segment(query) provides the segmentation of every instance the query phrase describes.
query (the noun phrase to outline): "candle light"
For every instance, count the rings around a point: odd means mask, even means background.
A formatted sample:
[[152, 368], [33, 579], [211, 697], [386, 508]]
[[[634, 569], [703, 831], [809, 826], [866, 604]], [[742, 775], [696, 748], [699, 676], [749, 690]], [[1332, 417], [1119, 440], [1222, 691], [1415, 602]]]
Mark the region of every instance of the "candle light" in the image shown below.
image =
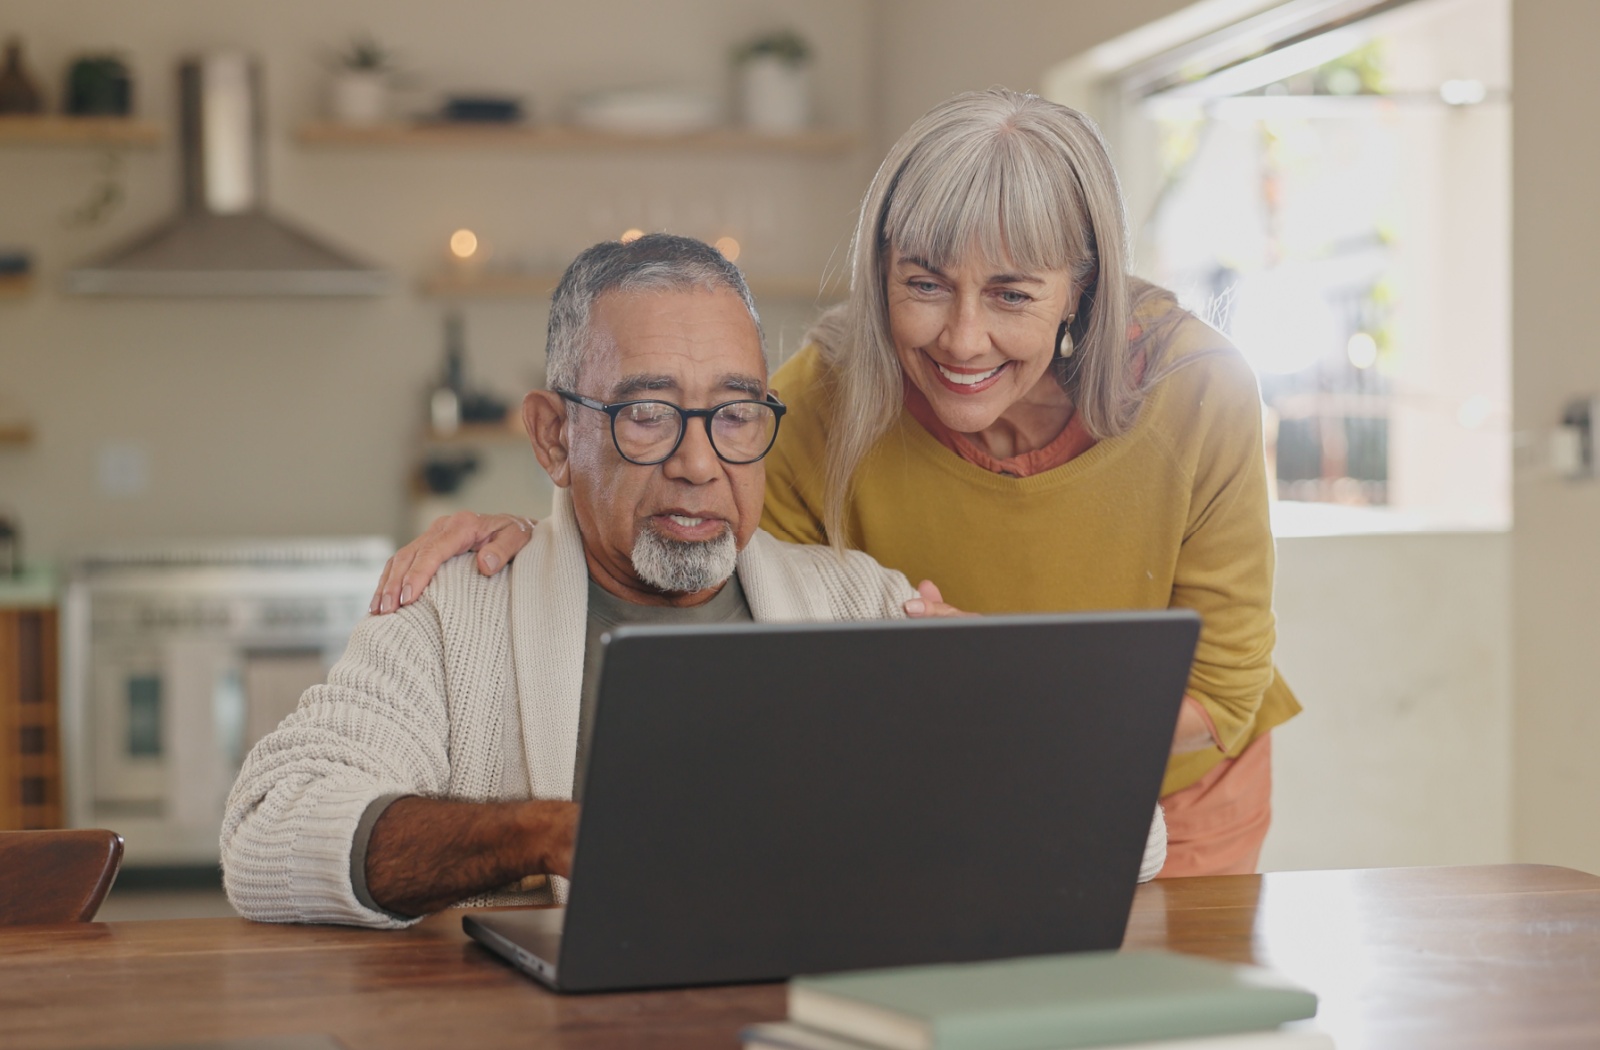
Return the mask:
[[456, 258], [463, 261], [471, 259], [479, 250], [479, 239], [471, 229], [461, 228], [452, 233], [449, 240], [449, 248], [452, 255]]

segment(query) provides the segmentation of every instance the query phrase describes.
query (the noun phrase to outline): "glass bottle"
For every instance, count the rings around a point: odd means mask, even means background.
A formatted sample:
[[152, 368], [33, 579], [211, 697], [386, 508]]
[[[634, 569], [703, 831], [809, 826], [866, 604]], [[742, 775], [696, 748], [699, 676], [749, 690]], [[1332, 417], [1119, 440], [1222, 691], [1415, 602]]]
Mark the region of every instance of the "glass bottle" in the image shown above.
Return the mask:
[[445, 366], [441, 384], [433, 390], [430, 399], [430, 420], [433, 431], [441, 435], [453, 434], [461, 424], [461, 401], [464, 383], [464, 343], [462, 318], [458, 312], [450, 312], [445, 318]]

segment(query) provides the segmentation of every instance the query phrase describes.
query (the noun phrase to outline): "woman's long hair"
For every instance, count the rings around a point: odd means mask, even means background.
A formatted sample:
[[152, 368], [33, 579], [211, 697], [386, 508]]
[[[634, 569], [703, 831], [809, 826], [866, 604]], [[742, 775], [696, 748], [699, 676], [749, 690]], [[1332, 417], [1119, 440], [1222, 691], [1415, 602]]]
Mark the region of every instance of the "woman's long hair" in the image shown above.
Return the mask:
[[[858, 468], [897, 418], [903, 403], [902, 372], [890, 335], [886, 282], [891, 247], [945, 270], [975, 251], [986, 262], [1007, 262], [1027, 270], [1064, 269], [1081, 293], [1070, 329], [1076, 352], [1061, 362], [1057, 374], [1089, 432], [1098, 440], [1121, 435], [1132, 425], [1145, 391], [1164, 369], [1150, 359], [1142, 371], [1130, 367], [1129, 323], [1136, 308], [1147, 318], [1177, 314], [1172, 294], [1129, 275], [1126, 220], [1119, 184], [1100, 133], [1084, 114], [1033, 95], [994, 88], [958, 95], [922, 116], [888, 152], [863, 201], [851, 246], [849, 299], [823, 316], [807, 338], [823, 347], [832, 406], [825, 479], [824, 524], [832, 547], [846, 547], [846, 506]], [[1160, 344], [1147, 331], [1139, 341], [1150, 356]]]

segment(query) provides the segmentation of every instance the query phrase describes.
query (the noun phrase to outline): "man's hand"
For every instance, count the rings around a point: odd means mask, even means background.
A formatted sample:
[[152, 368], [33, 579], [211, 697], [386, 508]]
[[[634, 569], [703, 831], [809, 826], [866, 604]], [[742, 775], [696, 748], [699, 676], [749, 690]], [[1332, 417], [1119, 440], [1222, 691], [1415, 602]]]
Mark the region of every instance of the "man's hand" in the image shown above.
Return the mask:
[[543, 801], [479, 803], [408, 796], [391, 803], [374, 826], [368, 845], [365, 870], [368, 894], [383, 908], [402, 915], [423, 915], [445, 908], [464, 898], [494, 890], [534, 874], [570, 876], [580, 806], [570, 801]]
[[544, 809], [543, 817], [533, 813], [533, 823], [529, 833], [542, 847], [538, 866], [546, 874], [570, 878], [580, 810], [578, 804], [570, 802], [539, 803]]
[[387, 562], [368, 610], [374, 614], [390, 613], [418, 598], [443, 563], [457, 555], [477, 550], [476, 565], [482, 574], [491, 576], [509, 562], [529, 541], [536, 523], [533, 519], [507, 514], [479, 515], [468, 510], [437, 518], [423, 535], [400, 549]]
[[924, 580], [916, 586], [920, 597], [909, 599], [904, 603], [903, 608], [908, 618], [964, 617], [978, 615], [960, 610], [944, 602], [942, 595], [938, 587], [931, 580]]

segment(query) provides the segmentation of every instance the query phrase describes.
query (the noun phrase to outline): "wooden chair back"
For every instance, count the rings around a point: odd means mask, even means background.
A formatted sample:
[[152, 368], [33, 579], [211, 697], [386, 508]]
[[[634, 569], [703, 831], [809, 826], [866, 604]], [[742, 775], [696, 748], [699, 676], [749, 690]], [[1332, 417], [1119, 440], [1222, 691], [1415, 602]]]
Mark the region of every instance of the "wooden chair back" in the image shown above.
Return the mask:
[[121, 864], [124, 843], [121, 836], [108, 830], [93, 829], [0, 831], [0, 926], [91, 921], [110, 889]]

